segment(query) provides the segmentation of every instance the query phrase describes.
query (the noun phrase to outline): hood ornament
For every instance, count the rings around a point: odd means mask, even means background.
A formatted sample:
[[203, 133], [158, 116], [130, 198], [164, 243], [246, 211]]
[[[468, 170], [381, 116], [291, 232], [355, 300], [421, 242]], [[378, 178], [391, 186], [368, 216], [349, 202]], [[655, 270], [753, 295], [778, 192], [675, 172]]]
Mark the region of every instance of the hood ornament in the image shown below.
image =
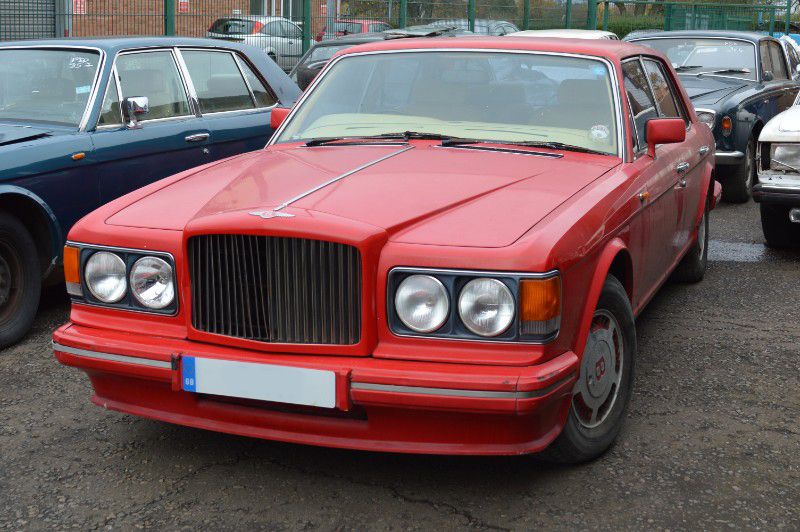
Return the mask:
[[281, 212], [276, 210], [266, 210], [262, 211], [255, 211], [248, 213], [253, 216], [257, 216], [263, 219], [282, 218], [290, 218], [295, 216], [293, 214]]

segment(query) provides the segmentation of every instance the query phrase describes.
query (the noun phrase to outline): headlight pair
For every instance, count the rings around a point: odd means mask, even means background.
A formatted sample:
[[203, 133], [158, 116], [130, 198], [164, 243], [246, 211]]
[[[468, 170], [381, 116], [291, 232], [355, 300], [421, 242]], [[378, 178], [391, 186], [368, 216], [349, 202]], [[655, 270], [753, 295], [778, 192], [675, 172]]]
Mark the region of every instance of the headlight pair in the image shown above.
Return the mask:
[[83, 248], [76, 251], [74, 246], [68, 245], [65, 249], [65, 270], [68, 290], [71, 295], [82, 297], [91, 302], [123, 308], [156, 311], [173, 311], [176, 303], [176, 295], [174, 269], [169, 256], [150, 255], [145, 252], [126, 250], [114, 250]]
[[551, 338], [556, 334], [560, 325], [560, 278], [554, 273], [541, 275], [492, 273], [440, 270], [430, 272], [402, 268], [391, 271], [389, 280], [390, 316], [392, 328], [396, 333], [459, 339], [490, 339], [510, 341], [534, 341]]

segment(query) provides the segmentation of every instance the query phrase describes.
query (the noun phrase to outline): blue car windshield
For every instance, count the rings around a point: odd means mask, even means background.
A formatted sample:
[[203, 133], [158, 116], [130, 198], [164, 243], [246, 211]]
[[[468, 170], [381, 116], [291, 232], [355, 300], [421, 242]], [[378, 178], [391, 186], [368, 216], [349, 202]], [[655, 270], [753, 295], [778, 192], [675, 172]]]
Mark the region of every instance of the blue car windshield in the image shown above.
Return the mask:
[[84, 50], [37, 49], [0, 49], [0, 120], [52, 123], [78, 127], [85, 112], [94, 83], [100, 60], [100, 53]]

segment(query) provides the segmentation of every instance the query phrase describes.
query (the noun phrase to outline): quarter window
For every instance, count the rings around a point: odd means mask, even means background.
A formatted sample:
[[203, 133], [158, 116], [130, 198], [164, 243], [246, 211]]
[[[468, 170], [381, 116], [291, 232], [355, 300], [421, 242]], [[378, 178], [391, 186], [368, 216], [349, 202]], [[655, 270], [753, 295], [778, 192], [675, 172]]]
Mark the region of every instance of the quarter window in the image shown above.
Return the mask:
[[98, 126], [106, 126], [121, 125], [123, 120], [119, 98], [116, 76], [112, 73], [103, 102], [100, 117], [98, 121]]
[[155, 51], [121, 55], [117, 61], [117, 66], [123, 97], [148, 97], [150, 110], [143, 120], [150, 120], [186, 116], [190, 114], [188, 99], [176, 64], [170, 51]]
[[255, 99], [257, 107], [270, 107], [277, 104], [277, 98], [273, 92], [266, 86], [245, 61], [240, 58], [238, 62], [242, 69]]
[[646, 125], [649, 120], [658, 118], [658, 111], [646, 76], [639, 59], [623, 62], [623, 70], [624, 84], [634, 121], [639, 149], [646, 147]]
[[209, 113], [253, 109], [255, 106], [247, 86], [237, 66], [233, 55], [227, 52], [205, 51], [190, 50], [181, 52], [198, 97], [201, 113]]
[[661, 63], [651, 60], [645, 60], [644, 63], [646, 72], [651, 85], [656, 104], [659, 111], [659, 116], [666, 118], [680, 118], [685, 119], [681, 112], [675, 92], [667, 78]]

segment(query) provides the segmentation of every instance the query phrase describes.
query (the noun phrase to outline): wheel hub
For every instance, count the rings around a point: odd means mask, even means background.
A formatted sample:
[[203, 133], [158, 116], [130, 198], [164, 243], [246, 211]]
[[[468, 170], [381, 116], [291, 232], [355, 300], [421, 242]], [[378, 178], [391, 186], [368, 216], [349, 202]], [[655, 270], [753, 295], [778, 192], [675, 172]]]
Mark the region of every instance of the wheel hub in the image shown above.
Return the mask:
[[580, 375], [573, 392], [573, 410], [580, 424], [588, 428], [593, 428], [601, 424], [607, 417], [617, 397], [622, 376], [622, 367], [624, 359], [624, 349], [621, 329], [615, 317], [607, 310], [598, 310], [594, 315], [581, 366]]
[[4, 257], [0, 253], [0, 307], [4, 306], [9, 300], [11, 292], [11, 271], [8, 263]]

